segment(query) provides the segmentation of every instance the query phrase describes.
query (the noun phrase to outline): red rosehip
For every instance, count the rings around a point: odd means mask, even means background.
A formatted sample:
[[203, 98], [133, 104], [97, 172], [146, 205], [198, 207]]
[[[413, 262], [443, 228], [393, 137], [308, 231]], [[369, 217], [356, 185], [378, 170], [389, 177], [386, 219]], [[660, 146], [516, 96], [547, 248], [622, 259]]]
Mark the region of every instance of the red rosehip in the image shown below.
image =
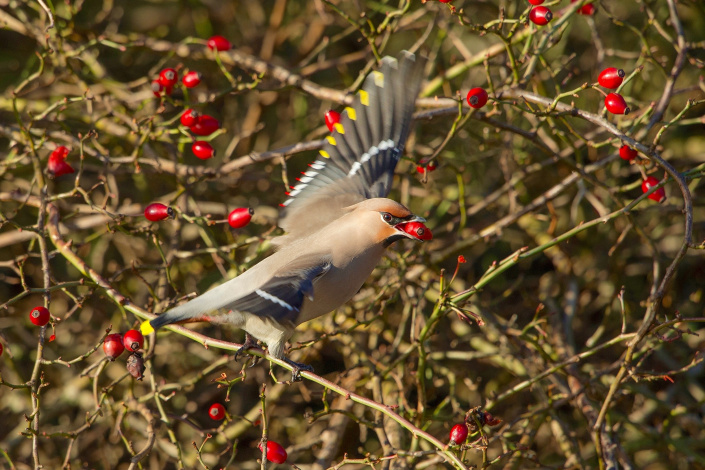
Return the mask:
[[58, 146], [50, 155], [48, 161], [47, 168], [50, 175], [55, 178], [67, 174], [75, 173], [75, 171], [65, 160], [69, 152], [66, 146]]
[[142, 348], [144, 343], [144, 337], [140, 331], [132, 329], [127, 331], [124, 335], [123, 340], [124, 347], [131, 352], [136, 352]]
[[156, 97], [160, 98], [164, 94], [171, 95], [173, 87], [169, 86], [165, 86], [157, 80], [153, 80], [151, 85], [153, 93]]
[[535, 6], [541, 5], [546, 0], [528, 0], [528, 3]]
[[452, 0], [437, 0], [441, 3], [448, 3], [452, 2]]
[[488, 94], [483, 88], [477, 87], [469, 91], [466, 98], [469, 105], [473, 108], [478, 109], [483, 107], [487, 103], [488, 99]]
[[215, 151], [209, 143], [205, 141], [195, 141], [192, 145], [192, 150], [195, 156], [200, 159], [208, 159], [215, 156]]
[[226, 51], [231, 49], [231, 44], [225, 37], [218, 35], [214, 35], [207, 41], [207, 45], [209, 49], [213, 50], [222, 51]]
[[638, 154], [638, 152], [634, 149], [625, 144], [620, 147], [619, 152], [620, 157], [624, 160], [630, 161], [636, 158]]
[[114, 361], [117, 357], [121, 355], [125, 348], [124, 347], [122, 335], [115, 333], [107, 336], [104, 340], [103, 349], [106, 356], [110, 361]]
[[226, 414], [225, 409], [223, 405], [218, 403], [215, 403], [210, 406], [208, 414], [210, 418], [214, 420], [219, 421], [224, 419]]
[[208, 115], [201, 115], [194, 124], [189, 127], [192, 132], [197, 135], [202, 136], [206, 136], [210, 135], [220, 128], [220, 124], [218, 120]]
[[407, 222], [397, 225], [396, 228], [400, 229], [410, 235], [416, 239], [421, 241], [430, 240], [433, 238], [432, 233], [422, 222], [414, 221], [410, 221], [412, 222]]
[[147, 206], [144, 211], [144, 216], [149, 220], [153, 222], [160, 221], [165, 219], [169, 217], [173, 217], [174, 213], [173, 209], [161, 203], [152, 203]]
[[[581, 7], [577, 10], [578, 14], [589, 16], [594, 15], [596, 11], [596, 8], [593, 3], [587, 3]], [[574, 3], [579, 0], [571, 0], [571, 3]]]
[[610, 67], [605, 69], [599, 74], [598, 81], [600, 85], [606, 88], [611, 89], [615, 89], [619, 87], [622, 83], [625, 76], [624, 70], [615, 68], [614, 67]]
[[201, 114], [194, 110], [189, 108], [181, 115], [180, 120], [181, 124], [187, 127], [193, 126], [200, 118]]
[[[274, 441], [269, 440], [266, 445], [266, 456], [268, 460], [274, 463], [280, 464], [286, 461], [288, 456], [286, 450], [278, 443]], [[262, 443], [261, 442], [258, 447], [262, 452]]]
[[530, 11], [529, 16], [530, 21], [537, 25], [542, 26], [546, 25], [552, 20], [553, 16], [551, 10], [546, 7], [539, 6], [534, 8]]
[[609, 93], [605, 98], [605, 105], [608, 111], [613, 114], [622, 114], [626, 115], [630, 112], [630, 108], [627, 106], [626, 102], [623, 97], [619, 94], [615, 93]]
[[186, 88], [193, 88], [201, 83], [202, 75], [200, 72], [194, 71], [190, 71], [182, 78], [182, 82]]
[[237, 208], [230, 212], [228, 218], [228, 222], [231, 227], [236, 229], [244, 227], [250, 222], [254, 211], [252, 208]]
[[325, 113], [324, 119], [325, 117], [325, 122], [329, 130], [329, 131], [333, 132], [335, 124], [336, 124], [340, 122], [340, 113], [337, 112], [333, 110], [330, 110]]
[[[659, 180], [652, 176], [648, 176], [642, 183], [642, 189], [643, 193], [647, 192], [653, 187], [659, 184]], [[666, 198], [665, 191], [663, 187], [661, 187], [649, 195], [648, 198], [660, 203]]]
[[428, 171], [431, 172], [436, 170], [437, 166], [435, 162], [436, 161], [430, 161], [426, 166]]
[[1, 342], [0, 345], [0, 356], [2, 356], [4, 349], [3, 345], [2, 344]]
[[45, 326], [49, 322], [50, 318], [50, 313], [48, 309], [42, 306], [38, 306], [31, 311], [29, 315], [30, 321], [35, 325], [40, 327]]
[[161, 71], [157, 81], [166, 88], [172, 87], [177, 83], [178, 79], [178, 74], [175, 69], [171, 68], [166, 68]]
[[463, 424], [458, 424], [454, 425], [450, 432], [450, 445], [458, 445], [464, 443], [467, 438], [468, 434], [468, 429], [466, 423], [461, 423]]

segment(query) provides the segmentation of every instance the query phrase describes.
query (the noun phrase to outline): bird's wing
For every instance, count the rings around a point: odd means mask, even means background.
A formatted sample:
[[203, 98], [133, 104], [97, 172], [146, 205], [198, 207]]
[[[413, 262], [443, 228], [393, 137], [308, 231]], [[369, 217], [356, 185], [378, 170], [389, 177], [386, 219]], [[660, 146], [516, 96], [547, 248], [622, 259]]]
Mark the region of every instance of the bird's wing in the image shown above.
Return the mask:
[[379, 70], [369, 74], [352, 107], [346, 108], [341, 114], [340, 121], [325, 141], [318, 158], [301, 177], [285, 202], [279, 224], [289, 235], [289, 240], [309, 234], [344, 214], [341, 209], [369, 198], [386, 197], [390, 191], [394, 170], [399, 159], [410, 131], [415, 102], [422, 82], [425, 60], [405, 51], [399, 60], [389, 57], [383, 58]]
[[286, 266], [263, 285], [251, 293], [228, 305], [228, 309], [271, 319], [281, 324], [294, 326], [305, 298], [314, 299], [314, 289], [313, 284], [315, 279], [325, 274], [332, 265], [330, 257], [317, 256], [300, 259]]

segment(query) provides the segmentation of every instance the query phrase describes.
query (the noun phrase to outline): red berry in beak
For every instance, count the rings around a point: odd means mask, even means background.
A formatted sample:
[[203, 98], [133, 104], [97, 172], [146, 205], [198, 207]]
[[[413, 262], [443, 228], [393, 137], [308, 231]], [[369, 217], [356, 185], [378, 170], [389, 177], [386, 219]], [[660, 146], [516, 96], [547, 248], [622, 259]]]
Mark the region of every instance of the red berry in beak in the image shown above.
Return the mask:
[[47, 168], [51, 176], [55, 178], [67, 174], [75, 173], [75, 171], [65, 160], [69, 152], [66, 146], [58, 146], [51, 154], [48, 161]]
[[178, 79], [178, 74], [175, 69], [171, 68], [166, 68], [161, 71], [159, 75], [158, 82], [162, 85], [167, 89], [173, 87], [177, 83]]
[[202, 77], [201, 73], [194, 71], [190, 71], [182, 78], [182, 82], [186, 88], [193, 88], [200, 84]]
[[616, 89], [622, 84], [625, 74], [624, 70], [615, 68], [614, 67], [610, 67], [605, 69], [599, 74], [598, 81], [600, 85], [606, 88], [611, 89]]
[[250, 222], [254, 211], [252, 208], [239, 208], [232, 210], [228, 217], [228, 222], [231, 227], [236, 229], [244, 227]]
[[194, 124], [190, 126], [190, 130], [195, 134], [201, 136], [206, 136], [210, 135], [220, 128], [220, 124], [218, 120], [208, 115], [203, 115], [198, 118]]
[[[280, 464], [286, 461], [288, 456], [286, 450], [278, 443], [274, 441], [269, 440], [266, 445], [266, 456], [268, 460], [274, 463]], [[260, 443], [258, 447], [262, 452], [262, 444]]]
[[397, 225], [396, 228], [401, 230], [410, 235], [415, 239], [423, 241], [430, 240], [433, 238], [432, 233], [423, 223], [416, 221], [412, 221], [403, 223]]
[[38, 306], [31, 311], [29, 315], [30, 321], [35, 325], [40, 327], [45, 326], [49, 322], [50, 318], [50, 313], [48, 309], [42, 306]]
[[[643, 193], [647, 192], [653, 187], [659, 184], [659, 180], [652, 176], [648, 176], [642, 183], [642, 189]], [[666, 197], [664, 188], [661, 187], [649, 195], [648, 198], [655, 201], [660, 203], [660, 202], [664, 201]]]
[[532, 9], [529, 14], [529, 19], [535, 24], [542, 26], [546, 25], [552, 20], [553, 16], [551, 10], [546, 7], [540, 6]]
[[195, 141], [192, 145], [192, 150], [195, 156], [200, 159], [208, 159], [214, 156], [215, 152], [212, 146], [208, 142], [204, 141]]
[[619, 154], [622, 159], [625, 160], [630, 161], [636, 158], [638, 154], [638, 152], [627, 145], [626, 144], [622, 146], [621, 146], [619, 150]]
[[209, 49], [213, 50], [222, 51], [226, 51], [231, 49], [231, 44], [225, 37], [218, 35], [214, 35], [207, 41], [207, 45]]
[[469, 91], [466, 98], [469, 105], [473, 108], [478, 109], [483, 107], [487, 103], [488, 99], [488, 94], [483, 88], [477, 87]]
[[144, 338], [141, 332], [133, 329], [126, 332], [124, 336], [123, 341], [124, 346], [128, 351], [132, 352], [136, 352], [142, 348], [144, 343]]
[[104, 340], [103, 349], [106, 356], [110, 361], [114, 361], [124, 350], [123, 337], [118, 333], [107, 335]]
[[218, 403], [215, 403], [210, 406], [208, 414], [210, 418], [214, 420], [219, 421], [224, 419], [226, 414], [225, 409], [223, 405]]
[[160, 221], [165, 219], [169, 217], [173, 217], [174, 215], [173, 209], [163, 204], [159, 203], [152, 203], [145, 208], [144, 213], [145, 217], [149, 220], [153, 222]]
[[181, 124], [187, 127], [193, 126], [201, 118], [201, 114], [194, 110], [189, 108], [181, 115], [180, 120]]
[[467, 426], [464, 422], [463, 424], [457, 424], [451, 429], [450, 434], [450, 445], [458, 445], [464, 443], [467, 438], [468, 434], [468, 430]]
[[626, 102], [623, 97], [619, 94], [615, 93], [611, 93], [606, 96], [605, 101], [605, 105], [608, 111], [613, 114], [622, 114], [626, 115], [630, 112], [630, 108], [627, 106]]
[[328, 127], [329, 131], [333, 132], [335, 124], [336, 124], [340, 122], [340, 113], [337, 112], [333, 110], [328, 110], [330, 111], [326, 112], [324, 117], [325, 119], [326, 126]]

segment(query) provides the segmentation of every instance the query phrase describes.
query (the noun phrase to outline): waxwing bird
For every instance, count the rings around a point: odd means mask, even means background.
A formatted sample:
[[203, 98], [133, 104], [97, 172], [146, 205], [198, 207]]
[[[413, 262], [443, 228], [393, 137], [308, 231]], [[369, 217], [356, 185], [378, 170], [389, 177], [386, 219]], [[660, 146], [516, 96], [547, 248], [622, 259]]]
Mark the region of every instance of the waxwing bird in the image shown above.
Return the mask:
[[186, 303], [142, 324], [142, 332], [147, 334], [160, 327], [171, 324], [200, 321], [232, 325], [247, 332], [244, 349], [254, 346], [254, 337], [267, 344], [270, 355], [294, 365], [294, 378], [301, 369], [311, 369], [284, 358], [284, 346], [298, 325], [332, 311], [344, 304], [357, 292], [376, 266], [388, 246], [400, 239], [427, 240], [432, 238], [431, 232], [423, 223], [424, 219], [415, 215], [403, 205], [386, 198], [390, 190], [394, 172], [411, 129], [412, 115], [423, 77], [425, 60], [405, 51], [399, 60], [388, 57], [382, 59], [381, 66], [367, 77], [352, 106], [345, 109], [331, 134], [326, 138], [318, 158], [302, 176], [285, 201], [279, 223], [286, 233], [275, 240], [277, 251], [240, 275]]

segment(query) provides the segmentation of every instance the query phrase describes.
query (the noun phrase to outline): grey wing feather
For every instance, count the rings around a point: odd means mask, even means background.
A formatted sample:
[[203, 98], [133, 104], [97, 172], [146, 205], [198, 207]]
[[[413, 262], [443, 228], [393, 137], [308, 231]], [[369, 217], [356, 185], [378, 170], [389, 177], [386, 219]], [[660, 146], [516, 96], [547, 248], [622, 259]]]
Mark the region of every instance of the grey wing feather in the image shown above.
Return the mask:
[[316, 278], [326, 273], [331, 267], [331, 261], [327, 259], [315, 265], [291, 269], [285, 273], [274, 277], [253, 292], [241, 298], [230, 306], [232, 310], [244, 312], [261, 317], [270, 318], [279, 323], [295, 327], [297, 318], [305, 298], [313, 300], [314, 294], [313, 284]]
[[416, 58], [412, 53], [404, 52], [399, 60], [389, 57], [382, 59], [379, 71], [372, 72], [366, 79], [353, 107], [345, 109], [341, 115], [340, 123], [326, 140], [318, 158], [302, 176], [285, 201], [279, 225], [290, 234], [290, 239], [306, 234], [342, 215], [342, 208], [369, 198], [386, 197], [391, 189], [394, 170], [400, 158], [411, 128], [413, 111], [423, 78], [425, 58]]

